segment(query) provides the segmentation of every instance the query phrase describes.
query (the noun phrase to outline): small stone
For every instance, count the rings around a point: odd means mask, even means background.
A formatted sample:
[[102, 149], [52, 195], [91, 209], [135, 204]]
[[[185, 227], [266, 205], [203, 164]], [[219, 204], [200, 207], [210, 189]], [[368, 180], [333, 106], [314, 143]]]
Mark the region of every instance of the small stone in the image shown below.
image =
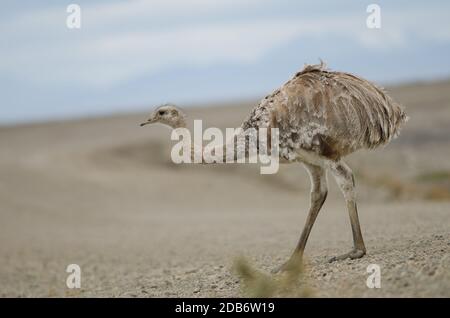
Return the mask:
[[188, 270], [184, 273], [189, 274], [196, 273], [197, 271], [197, 269], [191, 269], [189, 270]]

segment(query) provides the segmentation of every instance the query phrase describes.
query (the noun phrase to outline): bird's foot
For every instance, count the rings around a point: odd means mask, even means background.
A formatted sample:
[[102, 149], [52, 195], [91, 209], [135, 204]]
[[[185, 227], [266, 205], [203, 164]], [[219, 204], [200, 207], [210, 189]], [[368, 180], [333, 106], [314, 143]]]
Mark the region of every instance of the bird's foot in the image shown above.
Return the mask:
[[354, 249], [348, 253], [342, 255], [331, 257], [333, 258], [329, 259], [329, 263], [331, 263], [337, 261], [348, 259], [348, 258], [353, 259], [357, 259], [363, 257], [366, 253], [366, 251], [362, 249], [356, 249], [356, 248]]
[[300, 256], [291, 256], [291, 258], [286, 262], [280, 266], [276, 267], [272, 272], [274, 274], [285, 272], [291, 272], [300, 271], [302, 267], [302, 257]]

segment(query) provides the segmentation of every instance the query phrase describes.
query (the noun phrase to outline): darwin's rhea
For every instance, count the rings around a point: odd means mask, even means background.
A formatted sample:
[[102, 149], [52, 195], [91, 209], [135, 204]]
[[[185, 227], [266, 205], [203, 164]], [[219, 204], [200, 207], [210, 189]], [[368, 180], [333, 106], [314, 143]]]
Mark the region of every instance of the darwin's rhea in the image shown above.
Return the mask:
[[[348, 73], [331, 71], [321, 65], [308, 65], [280, 88], [264, 98], [252, 111], [241, 127], [244, 131], [250, 128], [258, 129], [262, 127], [279, 129], [279, 150], [280, 162], [290, 163], [302, 162], [310, 175], [311, 181], [310, 207], [306, 222], [295, 250], [290, 259], [281, 269], [288, 269], [296, 264], [302, 257], [308, 237], [318, 214], [327, 196], [327, 169], [333, 174], [345, 198], [350, 219], [354, 245], [350, 252], [330, 260], [337, 260], [359, 258], [367, 254], [359, 223], [355, 193], [355, 183], [352, 171], [342, 158], [359, 149], [372, 149], [387, 143], [399, 133], [400, 128], [407, 118], [403, 108], [386, 95], [384, 91], [368, 81]], [[144, 125], [159, 122], [174, 128], [185, 127], [185, 115], [173, 105], [165, 105], [156, 109]]]

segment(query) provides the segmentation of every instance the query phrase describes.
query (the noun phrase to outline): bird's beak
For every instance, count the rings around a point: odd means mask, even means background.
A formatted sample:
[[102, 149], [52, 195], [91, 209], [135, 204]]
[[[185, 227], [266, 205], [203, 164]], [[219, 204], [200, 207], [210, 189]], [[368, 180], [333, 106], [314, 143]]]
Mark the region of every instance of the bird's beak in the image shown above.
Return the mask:
[[151, 118], [147, 120], [147, 121], [140, 124], [140, 127], [142, 127], [146, 125], [151, 124], [155, 122], [154, 118]]

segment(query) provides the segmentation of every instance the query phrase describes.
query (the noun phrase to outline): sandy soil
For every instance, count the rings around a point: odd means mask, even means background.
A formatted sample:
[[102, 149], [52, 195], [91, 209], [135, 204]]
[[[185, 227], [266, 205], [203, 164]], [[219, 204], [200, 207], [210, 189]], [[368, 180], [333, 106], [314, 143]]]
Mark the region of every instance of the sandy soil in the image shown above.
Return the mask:
[[[232, 269], [233, 259], [242, 254], [259, 270], [269, 272], [288, 257], [298, 238], [305, 219], [309, 200], [309, 179], [301, 165], [285, 165], [277, 175], [259, 175], [259, 167], [246, 165], [214, 166], [173, 165], [170, 160], [170, 131], [163, 127], [138, 128], [145, 114], [137, 114], [0, 128], [0, 296], [72, 296], [179, 297], [243, 296], [240, 281]], [[327, 263], [328, 257], [349, 251], [351, 244], [351, 231], [343, 199], [331, 177], [329, 196], [312, 232], [306, 251], [309, 265], [305, 274], [314, 296], [372, 297], [413, 296], [450, 297], [450, 136], [450, 81], [430, 84], [416, 84], [389, 89], [393, 96], [405, 105], [411, 118], [399, 138], [384, 149], [354, 154], [347, 160], [357, 177], [360, 216], [368, 252], [367, 256], [358, 260]], [[253, 103], [238, 105], [224, 105], [208, 109], [187, 109], [191, 118], [204, 118], [206, 126], [237, 127]], [[72, 262], [82, 267], [82, 288], [77, 290], [66, 289], [66, 266]], [[373, 263], [381, 266], [381, 289], [366, 288], [367, 266]]]

